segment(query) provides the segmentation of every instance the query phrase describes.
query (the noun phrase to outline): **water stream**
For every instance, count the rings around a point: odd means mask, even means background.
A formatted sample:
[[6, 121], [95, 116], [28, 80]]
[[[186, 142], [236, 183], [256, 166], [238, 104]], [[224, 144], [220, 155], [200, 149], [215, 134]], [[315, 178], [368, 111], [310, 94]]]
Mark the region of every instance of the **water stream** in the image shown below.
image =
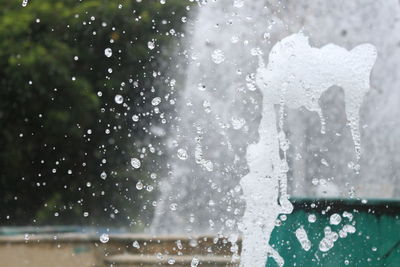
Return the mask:
[[[317, 112], [321, 118], [321, 128], [325, 127], [319, 101], [324, 91], [335, 85], [340, 86], [345, 91], [345, 99], [347, 119], [352, 133], [355, 150], [355, 161], [354, 166], [358, 166], [360, 152], [359, 111], [364, 97], [370, 88], [370, 73], [375, 62], [377, 54], [375, 47], [368, 44], [360, 45], [349, 51], [333, 44], [329, 44], [319, 49], [311, 47], [307, 37], [300, 33], [289, 36], [278, 42], [272, 49], [268, 57], [269, 63], [266, 67], [261, 57], [256, 76], [256, 84], [263, 94], [262, 118], [259, 130], [259, 141], [249, 146], [247, 152], [247, 160], [250, 172], [240, 181], [246, 203], [246, 208], [240, 228], [243, 234], [243, 245], [241, 257], [241, 266], [245, 267], [256, 266], [263, 266], [270, 255], [282, 267], [285, 261], [279, 255], [269, 244], [269, 238], [280, 214], [288, 214], [292, 212], [293, 208], [288, 198], [287, 185], [287, 174], [289, 170], [286, 153], [289, 148], [289, 142], [283, 129], [285, 107], [292, 108], [304, 107], [309, 110]], [[275, 105], [280, 105], [279, 112], [275, 111]], [[357, 172], [359, 167], [354, 167]]]
[[[169, 172], [160, 184], [161, 192], [151, 230], [156, 233], [223, 233], [235, 240], [239, 227], [244, 235], [242, 266], [258, 266], [270, 255], [280, 264], [284, 261], [268, 244], [269, 235], [274, 227], [277, 215], [292, 211], [288, 196], [351, 197], [400, 197], [395, 185], [400, 162], [400, 157], [394, 151], [400, 148], [397, 131], [382, 131], [400, 122], [396, 100], [400, 98], [400, 78], [396, 71], [400, 57], [400, 6], [398, 1], [390, 0], [382, 4], [371, 0], [341, 1], [229, 1], [217, 0], [213, 1], [198, 1], [198, 7], [187, 24], [186, 45], [177, 65], [183, 74], [180, 83], [184, 89], [181, 94], [177, 121], [170, 139], [171, 162]], [[370, 80], [370, 72], [376, 56], [375, 47], [379, 55]], [[304, 239], [304, 234], [299, 227], [299, 236]], [[379, 184], [375, 182], [376, 177], [382, 177]]]

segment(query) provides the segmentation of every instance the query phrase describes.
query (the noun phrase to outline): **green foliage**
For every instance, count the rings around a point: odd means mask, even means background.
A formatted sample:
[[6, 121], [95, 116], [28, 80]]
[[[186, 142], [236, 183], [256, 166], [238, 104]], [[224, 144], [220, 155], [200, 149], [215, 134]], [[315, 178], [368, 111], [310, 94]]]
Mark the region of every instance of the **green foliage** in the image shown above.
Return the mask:
[[[135, 190], [137, 180], [150, 181], [149, 175], [161, 168], [162, 157], [156, 148], [163, 143], [163, 137], [150, 134], [149, 125], [160, 125], [161, 117], [152, 108], [150, 101], [157, 95], [165, 96], [165, 86], [156, 86], [153, 71], [160, 72], [160, 59], [164, 49], [173, 49], [173, 38], [178, 38], [168, 33], [172, 29], [179, 33], [182, 24], [181, 20], [188, 2], [183, 0], [170, 0], [164, 5], [154, 0], [133, 1], [78, 0], [31, 0], [24, 9], [18, 1], [0, 0], [0, 194], [3, 205], [0, 217], [0, 223], [10, 225], [42, 224], [137, 225], [141, 218], [151, 213], [151, 204], [147, 205], [147, 213], [142, 210], [149, 193]], [[142, 167], [136, 170], [129, 166], [131, 157], [141, 157]], [[113, 100], [116, 94], [123, 95], [124, 104], [118, 104]], [[142, 148], [153, 143], [154, 154]], [[112, 49], [112, 57], [106, 57], [104, 52], [107, 47]], [[154, 41], [157, 47], [152, 50], [148, 48], [148, 41]], [[131, 118], [135, 113], [141, 119], [134, 123]], [[106, 180], [99, 178], [102, 171], [107, 174]], [[83, 212], [90, 212], [88, 217], [83, 216]]]

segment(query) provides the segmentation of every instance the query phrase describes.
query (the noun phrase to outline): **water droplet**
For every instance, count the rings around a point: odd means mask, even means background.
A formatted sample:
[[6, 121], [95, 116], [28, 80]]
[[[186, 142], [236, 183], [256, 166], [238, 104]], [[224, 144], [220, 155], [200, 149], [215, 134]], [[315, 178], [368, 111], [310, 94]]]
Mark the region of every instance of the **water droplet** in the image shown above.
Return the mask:
[[188, 154], [186, 150], [182, 148], [180, 148], [179, 150], [178, 148], [177, 154], [178, 158], [182, 160], [186, 160], [188, 158]]
[[117, 104], [122, 104], [124, 100], [122, 96], [118, 94], [116, 94], [114, 99]]
[[235, 223], [235, 221], [230, 219], [229, 219], [225, 221], [225, 226], [226, 224], [227, 228], [232, 229], [234, 227]]
[[353, 225], [344, 225], [342, 229], [344, 231], [350, 234], [351, 234], [355, 233], [356, 229]]
[[257, 89], [255, 81], [255, 74], [253, 73], [251, 73], [247, 75], [245, 79], [246, 81], [246, 85], [248, 89], [248, 90], [253, 91], [255, 91]]
[[329, 167], [329, 163], [324, 159], [321, 159], [321, 164], [325, 165], [325, 166]]
[[237, 43], [239, 41], [239, 37], [237, 36], [232, 36], [231, 39], [232, 44], [233, 43]]
[[25, 7], [27, 6], [28, 2], [28, 0], [23, 0], [22, 2], [22, 6]]
[[315, 214], [311, 214], [308, 216], [308, 220], [311, 224], [312, 223], [316, 222], [316, 218], [317, 219]]
[[267, 32], [263, 34], [263, 38], [266, 40], [270, 39], [271, 34], [268, 32]]
[[168, 260], [168, 264], [171, 265], [175, 264], [176, 260], [173, 258], [169, 258]]
[[154, 188], [152, 185], [148, 185], [147, 184], [146, 189], [148, 192], [152, 192]]
[[210, 172], [214, 171], [213, 170], [213, 163], [209, 160], [203, 161], [203, 164], [202, 164], [205, 169]]
[[132, 118], [133, 121], [135, 122], [139, 121], [139, 116], [137, 115], [133, 115]]
[[192, 247], [197, 247], [198, 245], [198, 241], [196, 239], [192, 239], [189, 241], [189, 245]]
[[234, 0], [234, 7], [239, 8], [243, 7], [244, 3], [244, 0]]
[[183, 249], [182, 241], [181, 240], [177, 240], [176, 242], [177, 246], [178, 249], [181, 250]]
[[323, 252], [326, 252], [329, 251], [332, 247], [333, 249], [334, 243], [331, 239], [323, 238], [320, 243], [319, 246], [319, 250]]
[[330, 224], [333, 225], [338, 225], [341, 221], [342, 219], [340, 215], [336, 213], [335, 213], [331, 215], [330, 218]]
[[154, 98], [153, 98], [151, 102], [153, 106], [156, 106], [160, 104], [161, 102], [161, 98], [160, 97], [156, 97]]
[[152, 50], [155, 48], [155, 44], [154, 41], [149, 41], [148, 44], [147, 43], [149, 49]]
[[101, 179], [105, 180], [107, 177], [107, 176], [106, 172], [103, 171], [100, 175]]
[[136, 189], [138, 190], [142, 190], [143, 188], [144, 187], [142, 182], [140, 181], [139, 180], [136, 184]]
[[170, 205], [170, 209], [173, 211], [177, 210], [177, 205], [178, 207], [177, 203], [171, 203]]
[[213, 62], [217, 64], [218, 64], [222, 63], [225, 59], [225, 57], [223, 51], [219, 49], [215, 49], [217, 50], [214, 50], [211, 56]]
[[353, 216], [352, 213], [345, 211], [343, 213], [343, 217], [349, 219], [347, 220], [352, 221], [353, 220]]
[[112, 55], [112, 49], [110, 48], [106, 48], [104, 51], [105, 56], [107, 57], [111, 57]]
[[133, 247], [139, 249], [140, 247], [140, 245], [138, 241], [134, 241], [132, 245]]
[[333, 232], [332, 231], [332, 230], [330, 226], [326, 226], [324, 229], [324, 234], [327, 235]]
[[308, 237], [307, 233], [304, 228], [305, 227], [301, 226], [295, 232], [296, 237], [300, 243], [302, 247], [305, 251], [309, 251], [311, 248], [311, 243]]
[[242, 118], [232, 117], [231, 120], [232, 125], [233, 129], [238, 130], [242, 128], [245, 124], [246, 123], [244, 119]]
[[141, 164], [140, 160], [136, 158], [132, 158], [131, 161], [131, 166], [136, 169], [140, 168]]
[[100, 242], [103, 243], [107, 243], [109, 240], [109, 235], [104, 233], [101, 235], [100, 236]]
[[337, 241], [337, 240], [339, 236], [336, 232], [332, 232], [329, 227], [326, 227], [324, 230], [325, 234], [324, 238], [320, 241], [319, 246], [319, 250], [323, 252], [326, 252], [333, 248], [335, 241]]
[[211, 111], [211, 105], [209, 101], [205, 100], [204, 99], [203, 106], [203, 107], [206, 113], [210, 113]]
[[348, 163], [348, 168], [353, 170], [357, 172], [360, 170], [360, 164], [356, 163], [355, 163], [352, 161]]
[[199, 264], [199, 259], [195, 257], [193, 257], [191, 263], [191, 267], [197, 267]]
[[250, 51], [250, 54], [253, 56], [258, 56], [263, 54], [261, 48], [257, 47], [256, 48], [252, 48]]
[[347, 232], [343, 231], [344, 230], [339, 230], [339, 237], [342, 238], [346, 238], [347, 236]]
[[206, 85], [205, 85], [201, 83], [199, 83], [197, 88], [199, 89], [197, 90], [204, 91], [206, 90]]

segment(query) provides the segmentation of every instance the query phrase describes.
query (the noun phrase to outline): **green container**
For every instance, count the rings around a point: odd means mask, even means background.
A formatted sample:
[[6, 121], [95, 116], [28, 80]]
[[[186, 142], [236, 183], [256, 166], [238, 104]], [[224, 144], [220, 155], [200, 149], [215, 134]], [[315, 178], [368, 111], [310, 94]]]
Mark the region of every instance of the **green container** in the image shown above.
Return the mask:
[[[358, 200], [342, 200], [332, 199], [324, 200], [302, 199], [292, 199], [295, 208], [292, 214], [280, 217], [281, 225], [276, 227], [271, 236], [270, 242], [285, 260], [285, 266], [304, 266], [308, 267], [317, 266], [331, 267], [348, 266], [387, 266], [400, 267], [400, 201], [386, 200], [368, 200], [367, 202]], [[338, 238], [331, 249], [325, 252], [319, 249], [320, 240], [325, 236], [324, 229], [328, 226], [337, 234], [345, 225], [353, 225], [356, 230], [353, 234], [348, 233], [346, 238]], [[295, 233], [301, 226], [306, 231], [312, 247], [307, 251], [303, 249]], [[341, 222], [337, 225], [330, 224], [330, 216], [336, 213], [341, 216]], [[278, 266], [273, 259], [269, 257], [267, 267]], [[350, 212], [353, 217], [352, 221], [343, 216], [343, 212]], [[309, 214], [315, 214], [316, 222], [309, 222]]]

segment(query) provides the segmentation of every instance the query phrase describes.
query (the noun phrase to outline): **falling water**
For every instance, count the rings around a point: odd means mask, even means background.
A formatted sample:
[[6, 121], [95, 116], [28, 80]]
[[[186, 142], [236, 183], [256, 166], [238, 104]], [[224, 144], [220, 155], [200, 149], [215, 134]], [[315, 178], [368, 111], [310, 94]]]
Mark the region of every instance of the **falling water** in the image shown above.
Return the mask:
[[[257, 144], [261, 138], [258, 131], [262, 117], [262, 112], [277, 113], [277, 135], [280, 141], [277, 149], [282, 151], [282, 144], [289, 144], [286, 153], [288, 195], [330, 197], [399, 197], [400, 193], [394, 185], [400, 164], [400, 157], [394, 152], [400, 149], [399, 133], [381, 129], [394, 129], [393, 125], [400, 123], [400, 116], [396, 100], [400, 98], [400, 78], [396, 72], [400, 56], [400, 6], [398, 1], [391, 0], [381, 3], [371, 0], [341, 1], [269, 1], [265, 0], [237, 1], [198, 1], [198, 7], [187, 24], [185, 47], [176, 67], [182, 70], [181, 86], [186, 89], [181, 93], [175, 127], [170, 139], [171, 160], [170, 170], [160, 185], [161, 192], [151, 230], [160, 233], [213, 233], [218, 232], [237, 233], [237, 225], [244, 213], [245, 204], [241, 195], [240, 179], [252, 172], [250, 161], [245, 157], [249, 144]], [[278, 41], [300, 30], [309, 36], [312, 47], [337, 47], [324, 45], [331, 43], [350, 50], [362, 43], [372, 43], [380, 53], [371, 78], [371, 89], [356, 107], [348, 107], [349, 87], [334, 81], [318, 95], [318, 99], [306, 104], [306, 108], [277, 110], [263, 106], [262, 97], [256, 76], [260, 55], [269, 67], [271, 49]], [[360, 131], [356, 119], [347, 126], [347, 119], [353, 118], [360, 107]], [[282, 116], [286, 122], [279, 126]], [[375, 177], [383, 177], [377, 184]], [[284, 190], [278, 193], [278, 198], [284, 194]], [[362, 147], [357, 143], [362, 139]]]
[[[354, 148], [344, 112], [344, 101], [339, 90], [334, 87], [325, 92], [320, 101], [327, 125], [326, 134], [322, 136], [318, 114], [301, 110], [294, 112], [288, 109], [286, 129], [287, 138], [292, 145], [287, 153], [290, 170], [288, 180], [291, 195], [348, 196], [352, 197], [354, 192], [363, 197], [398, 197], [395, 175], [400, 167], [400, 159], [395, 152], [400, 149], [399, 133], [392, 126], [399, 123], [400, 116], [396, 101], [400, 98], [399, 92], [400, 79], [396, 72], [400, 56], [400, 4], [394, 0], [387, 1], [383, 4], [372, 0], [362, 1], [293, 1], [277, 4], [273, 1], [243, 1], [235, 2], [218, 0], [203, 4], [192, 15], [193, 19], [187, 21], [187, 44], [180, 68], [185, 70], [185, 76], [181, 79], [183, 87], [175, 130], [171, 138], [171, 171], [160, 186], [162, 192], [152, 229], [158, 232], [215, 232], [224, 227], [227, 219], [235, 220], [241, 216], [243, 204], [238, 200], [241, 190], [237, 186], [241, 177], [248, 172], [245, 154], [247, 145], [258, 141], [257, 128], [260, 122], [260, 95], [252, 80], [257, 67], [257, 49], [261, 47], [265, 55], [276, 41], [302, 29], [318, 47], [331, 42], [350, 49], [360, 43], [368, 42], [374, 44], [379, 52], [379, 58], [372, 76], [372, 89], [367, 96], [361, 109], [361, 132], [364, 152], [361, 157], [359, 175], [347, 166], [354, 161]], [[202, 149], [202, 158], [211, 162], [213, 166], [212, 171], [208, 171], [203, 164], [196, 163], [195, 150], [199, 143]], [[224, 61], [212, 61], [215, 50], [223, 55]], [[170, 204], [178, 204], [177, 210], [171, 211]], [[375, 177], [381, 177], [379, 185], [374, 181]], [[178, 156], [183, 153], [185, 161]], [[394, 129], [389, 132], [382, 129]]]
[[[270, 255], [282, 267], [285, 261], [269, 244], [269, 239], [279, 214], [287, 214], [292, 212], [293, 208], [288, 198], [287, 187], [287, 174], [289, 170], [287, 160], [288, 141], [283, 130], [284, 116], [284, 107], [295, 109], [302, 107], [322, 115], [321, 109], [318, 102], [324, 92], [335, 85], [339, 86], [344, 90], [347, 120], [352, 134], [355, 150], [355, 165], [357, 165], [360, 157], [359, 111], [365, 95], [370, 90], [370, 73], [375, 62], [377, 54], [374, 46], [367, 44], [360, 45], [349, 51], [333, 44], [329, 44], [319, 49], [311, 47], [307, 38], [302, 34], [294, 34], [278, 42], [272, 49], [269, 55], [269, 61], [266, 67], [261, 57], [256, 76], [256, 84], [263, 94], [262, 118], [259, 129], [260, 138], [258, 142], [249, 146], [247, 152], [247, 160], [250, 172], [240, 181], [246, 203], [246, 208], [240, 228], [243, 234], [243, 245], [241, 259], [241, 266], [245, 267], [256, 266], [263, 266]], [[333, 232], [326, 236], [326, 240], [338, 235]], [[281, 106], [277, 115], [275, 105]]]
[[[187, 34], [192, 37], [186, 48], [187, 60], [180, 66], [187, 70], [184, 85], [185, 89], [181, 97], [175, 134], [171, 139], [171, 173], [161, 184], [162, 195], [157, 207], [156, 214], [152, 227], [155, 232], [207, 232], [219, 232], [222, 228], [229, 232], [235, 231], [237, 219], [241, 216], [243, 204], [240, 199], [239, 179], [248, 171], [245, 156], [247, 144], [257, 139], [256, 129], [260, 119], [260, 94], [255, 88], [253, 78], [258, 62], [256, 55], [259, 47], [268, 48], [271, 36], [275, 35], [277, 24], [262, 1], [241, 2], [229, 3], [225, 1], [210, 1], [198, 8], [198, 13], [192, 25], [188, 25]], [[176, 210], [171, 210], [170, 206], [176, 206]]]
[[[328, 43], [333, 43], [349, 49], [361, 43], [371, 43], [378, 49], [379, 56], [371, 78], [371, 88], [361, 107], [361, 119], [362, 153], [359, 164], [361, 168], [359, 172], [354, 171], [353, 149], [351, 132], [346, 124], [345, 104], [342, 89], [334, 86], [324, 93], [320, 101], [327, 125], [325, 135], [319, 133], [320, 126], [318, 115], [303, 111], [287, 111], [287, 130], [292, 150], [288, 153], [291, 170], [289, 181], [291, 195], [301, 196], [338, 197], [383, 198], [399, 198], [398, 179], [400, 158], [398, 153], [400, 146], [398, 127], [394, 127], [400, 123], [399, 111], [395, 103], [400, 97], [400, 78], [397, 72], [392, 70], [399, 68], [400, 52], [400, 1], [392, 0], [381, 3], [374, 1], [331, 1], [319, 0], [312, 3], [305, 1], [288, 1], [284, 8], [274, 8], [281, 13], [279, 17], [291, 32], [302, 30], [310, 36], [314, 45], [322, 46]], [[379, 184], [375, 178], [379, 176]]]

